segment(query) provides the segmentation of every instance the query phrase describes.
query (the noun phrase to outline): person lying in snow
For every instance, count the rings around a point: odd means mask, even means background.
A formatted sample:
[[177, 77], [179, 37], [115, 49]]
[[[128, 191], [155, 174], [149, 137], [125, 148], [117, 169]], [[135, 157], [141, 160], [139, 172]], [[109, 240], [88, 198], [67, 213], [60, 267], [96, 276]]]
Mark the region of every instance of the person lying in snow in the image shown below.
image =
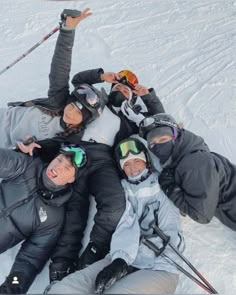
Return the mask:
[[16, 257], [10, 272], [5, 281], [0, 287], [0, 294], [17, 294], [26, 293], [36, 276], [42, 269], [54, 249], [61, 232], [63, 224], [65, 212], [64, 204], [69, 200], [72, 194], [72, 190], [71, 185], [74, 181], [76, 176], [78, 177], [87, 162], [87, 157], [85, 151], [78, 146], [64, 146], [60, 150], [54, 160], [47, 165], [38, 158], [33, 158], [27, 155], [10, 150], [4, 149], [0, 149], [0, 177], [4, 179], [0, 184], [0, 224], [1, 228], [0, 235], [0, 253], [4, 252], [22, 241], [24, 241]]
[[162, 167], [162, 171], [159, 178], [160, 185], [163, 190], [171, 201], [184, 213], [188, 215], [195, 221], [204, 224], [209, 223], [214, 216], [218, 218], [223, 224], [235, 231], [236, 231], [236, 166], [226, 158], [219, 154], [210, 151], [209, 148], [202, 138], [189, 131], [184, 129], [180, 129], [175, 119], [170, 115], [162, 113], [144, 119], [140, 124], [140, 136], [147, 140], [149, 149], [160, 161]]
[[[73, 85], [85, 85], [79, 83], [90, 83], [105, 80], [114, 83], [112, 87], [113, 91], [117, 87], [116, 95], [121, 90], [125, 89], [132, 94], [132, 100], [137, 99], [136, 94], [141, 95], [147, 110], [138, 114], [133, 110], [129, 112], [129, 116], [135, 115], [140, 118], [134, 123], [120, 112], [116, 113], [112, 110], [105, 106], [101, 115], [94, 121], [85, 128], [83, 136], [79, 133], [66, 136], [59, 136], [49, 140], [38, 141], [27, 147], [21, 144], [19, 145], [21, 149], [32, 154], [32, 148], [42, 146], [53, 145], [52, 142], [60, 142], [79, 143], [89, 152], [91, 152], [91, 163], [88, 168], [87, 172], [83, 179], [79, 179], [73, 187], [74, 193], [68, 204], [68, 212], [63, 233], [52, 256], [52, 262], [50, 265], [50, 281], [59, 280], [75, 270], [84, 268], [90, 264], [101, 259], [108, 253], [112, 234], [116, 227], [125, 208], [125, 196], [120, 181], [117, 169], [114, 164], [112, 156], [112, 148], [118, 139], [120, 140], [134, 133], [138, 133], [138, 122], [148, 115], [163, 111], [163, 107], [159, 99], [152, 88], [149, 93], [149, 89], [137, 84], [137, 78], [133, 73], [126, 71], [118, 74], [112, 73], [104, 73], [102, 69], [87, 71], [76, 74], [72, 81]], [[87, 221], [89, 206], [89, 197], [90, 193], [94, 196], [97, 203], [97, 212], [94, 218], [95, 223], [90, 235], [90, 241], [78, 260], [78, 254], [82, 247], [82, 239]], [[129, 96], [123, 98], [123, 105], [129, 102]], [[131, 81], [133, 86], [136, 90], [131, 90]]]
[[[103, 259], [89, 266], [85, 269], [74, 273], [68, 276], [61, 281], [53, 284], [47, 288], [47, 292], [51, 294], [92, 294], [97, 293], [118, 294], [173, 294], [177, 286], [179, 273], [177, 269], [162, 256], [156, 257], [153, 251], [141, 242], [144, 237], [159, 247], [163, 246], [162, 241], [153, 231], [148, 225], [154, 220], [161, 230], [170, 237], [172, 243], [182, 250], [184, 245], [181, 233], [179, 210], [168, 199], [160, 188], [158, 181], [158, 173], [153, 170], [147, 150], [142, 142], [132, 137], [120, 142], [115, 151], [116, 159], [123, 176], [122, 184], [125, 190], [126, 196], [126, 209], [112, 237], [110, 253]], [[167, 246], [163, 253], [177, 262], [181, 265], [181, 259]]]

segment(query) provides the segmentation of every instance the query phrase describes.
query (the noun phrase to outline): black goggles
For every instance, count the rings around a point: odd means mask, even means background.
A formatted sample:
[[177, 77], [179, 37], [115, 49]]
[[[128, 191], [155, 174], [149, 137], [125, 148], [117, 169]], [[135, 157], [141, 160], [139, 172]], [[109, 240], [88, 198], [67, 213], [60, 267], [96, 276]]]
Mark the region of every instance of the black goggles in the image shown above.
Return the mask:
[[145, 139], [146, 139], [147, 135], [148, 132], [155, 128], [160, 127], [166, 126], [176, 129], [174, 128], [178, 129], [178, 125], [174, 122], [170, 122], [169, 120], [162, 119], [158, 119], [158, 120], [154, 117], [146, 117], [148, 118], [144, 118], [140, 123], [139, 128], [139, 136], [140, 136]]
[[77, 169], [81, 168], [85, 166], [87, 162], [87, 157], [85, 152], [81, 147], [71, 146], [64, 146], [60, 149], [60, 153], [70, 157], [75, 168]]
[[119, 159], [123, 159], [127, 157], [129, 153], [136, 155], [137, 155], [144, 151], [143, 150], [142, 146], [136, 141], [132, 139], [127, 140], [123, 141], [118, 145], [118, 147]]

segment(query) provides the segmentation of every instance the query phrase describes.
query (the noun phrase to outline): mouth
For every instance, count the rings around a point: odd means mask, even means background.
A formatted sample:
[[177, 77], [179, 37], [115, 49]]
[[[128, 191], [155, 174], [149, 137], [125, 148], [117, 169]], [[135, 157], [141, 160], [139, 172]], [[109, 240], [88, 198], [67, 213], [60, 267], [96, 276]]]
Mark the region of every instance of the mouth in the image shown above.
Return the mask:
[[47, 173], [49, 178], [52, 179], [57, 177], [58, 176], [57, 172], [53, 169], [52, 169], [47, 172], [49, 173]]

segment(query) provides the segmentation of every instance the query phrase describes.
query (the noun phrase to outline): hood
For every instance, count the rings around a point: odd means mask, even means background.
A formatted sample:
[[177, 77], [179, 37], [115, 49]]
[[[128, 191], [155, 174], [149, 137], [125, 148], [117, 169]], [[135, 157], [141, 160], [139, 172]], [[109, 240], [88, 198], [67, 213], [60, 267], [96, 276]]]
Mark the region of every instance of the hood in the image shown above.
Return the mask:
[[168, 166], [171, 168], [175, 168], [183, 157], [189, 154], [200, 150], [210, 152], [209, 148], [205, 142], [204, 141], [202, 137], [198, 136], [191, 132], [187, 130], [183, 129], [181, 129], [178, 137], [176, 140], [174, 147], [170, 164]]

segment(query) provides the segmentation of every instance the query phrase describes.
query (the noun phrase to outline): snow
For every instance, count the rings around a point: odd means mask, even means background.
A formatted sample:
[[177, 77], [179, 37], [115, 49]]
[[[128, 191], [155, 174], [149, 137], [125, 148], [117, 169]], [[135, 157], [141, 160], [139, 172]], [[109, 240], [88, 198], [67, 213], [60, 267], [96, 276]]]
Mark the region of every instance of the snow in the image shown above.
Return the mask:
[[[63, 1], [1, 0], [0, 47], [0, 71], [49, 33], [58, 23], [58, 18], [63, 8], [73, 8], [81, 10], [89, 6], [94, 14], [79, 25], [76, 34], [72, 66], [72, 75], [79, 71], [102, 66], [106, 71], [118, 71], [124, 68], [130, 69], [138, 75], [141, 84], [155, 88], [167, 111], [184, 123], [184, 127], [204, 137], [211, 149], [222, 154], [236, 163], [236, 102], [236, 0], [144, 0]], [[233, 294], [236, 289], [236, 233], [225, 227], [215, 217], [209, 225], [200, 225], [186, 217], [182, 220], [186, 243], [185, 255], [208, 280], [220, 294]], [[56, 33], [28, 56], [0, 76], [1, 99], [0, 107], [6, 106], [6, 102], [43, 97], [47, 95], [49, 69], [57, 35]], [[4, 280], [10, 269], [19, 246], [17, 246], [1, 255], [0, 282]], [[182, 274], [176, 294], [205, 294], [205, 292]], [[48, 282], [48, 264], [31, 287], [28, 293], [42, 293]]]

